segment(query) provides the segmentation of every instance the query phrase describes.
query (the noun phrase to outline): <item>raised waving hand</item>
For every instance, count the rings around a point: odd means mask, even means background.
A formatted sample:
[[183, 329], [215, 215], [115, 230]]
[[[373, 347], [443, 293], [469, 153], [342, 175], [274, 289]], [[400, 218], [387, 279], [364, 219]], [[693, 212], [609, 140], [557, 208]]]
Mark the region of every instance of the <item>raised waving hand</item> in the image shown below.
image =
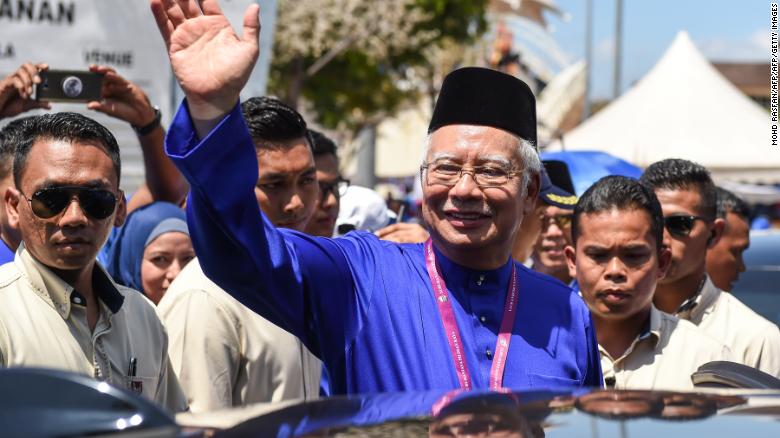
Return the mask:
[[243, 17], [243, 31], [240, 37], [235, 33], [216, 0], [203, 0], [198, 3], [194, 0], [151, 0], [151, 9], [167, 48], [174, 73], [187, 98], [190, 112], [199, 134], [204, 135], [203, 128], [209, 129], [231, 110], [238, 100], [240, 92], [247, 82], [258, 57], [260, 24], [259, 17], [259, 6], [255, 4], [248, 7]]

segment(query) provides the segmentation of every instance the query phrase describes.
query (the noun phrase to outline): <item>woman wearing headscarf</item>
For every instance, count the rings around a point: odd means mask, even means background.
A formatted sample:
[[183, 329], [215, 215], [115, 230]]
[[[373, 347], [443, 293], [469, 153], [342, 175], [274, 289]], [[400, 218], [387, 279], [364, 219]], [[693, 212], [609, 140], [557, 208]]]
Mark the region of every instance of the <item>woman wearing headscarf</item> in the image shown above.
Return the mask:
[[123, 226], [115, 230], [99, 257], [110, 275], [119, 283], [142, 292], [157, 305], [171, 283], [187, 263], [194, 258], [195, 254], [188, 231], [184, 211], [177, 206], [166, 202], [156, 202], [137, 209], [128, 216]]

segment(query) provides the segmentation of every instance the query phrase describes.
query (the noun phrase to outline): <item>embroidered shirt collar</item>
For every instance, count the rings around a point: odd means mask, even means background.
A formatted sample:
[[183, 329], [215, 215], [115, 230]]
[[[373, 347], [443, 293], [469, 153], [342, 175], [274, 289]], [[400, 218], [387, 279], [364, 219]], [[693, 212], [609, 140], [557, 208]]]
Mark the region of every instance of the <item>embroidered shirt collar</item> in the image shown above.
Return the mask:
[[[22, 244], [17, 251], [14, 263], [28, 281], [34, 292], [53, 307], [64, 320], [69, 317], [72, 304], [85, 305], [86, 301], [83, 295], [75, 291], [73, 287], [64, 281], [48, 267], [36, 260]], [[93, 288], [99, 300], [113, 313], [117, 313], [121, 308], [124, 298], [108, 275], [96, 261], [93, 271]]]

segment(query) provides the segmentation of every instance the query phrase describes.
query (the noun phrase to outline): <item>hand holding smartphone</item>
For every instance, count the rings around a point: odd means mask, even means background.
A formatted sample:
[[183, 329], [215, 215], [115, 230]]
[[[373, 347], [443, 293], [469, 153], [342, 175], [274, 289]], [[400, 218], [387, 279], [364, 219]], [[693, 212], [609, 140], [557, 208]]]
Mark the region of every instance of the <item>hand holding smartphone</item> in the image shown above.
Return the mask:
[[68, 102], [80, 102], [101, 101], [102, 86], [104, 74], [88, 71], [64, 70], [42, 70], [38, 74], [42, 81], [36, 86], [35, 99], [39, 101]]

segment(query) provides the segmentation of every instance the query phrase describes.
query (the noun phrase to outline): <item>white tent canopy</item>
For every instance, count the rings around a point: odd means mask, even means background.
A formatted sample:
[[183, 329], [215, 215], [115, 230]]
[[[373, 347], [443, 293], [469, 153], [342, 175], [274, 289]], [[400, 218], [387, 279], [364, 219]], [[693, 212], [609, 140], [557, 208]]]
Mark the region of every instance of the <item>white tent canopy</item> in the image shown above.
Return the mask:
[[713, 67], [696, 48], [686, 32], [680, 32], [662, 58], [635, 86], [587, 121], [566, 135], [563, 140], [563, 148], [560, 142], [553, 143], [548, 150], [601, 150], [643, 167], [666, 158], [683, 158], [697, 162], [709, 168], [717, 181], [727, 179], [747, 182], [780, 183], [780, 148], [771, 146], [771, 126], [769, 113], [745, 96]]

